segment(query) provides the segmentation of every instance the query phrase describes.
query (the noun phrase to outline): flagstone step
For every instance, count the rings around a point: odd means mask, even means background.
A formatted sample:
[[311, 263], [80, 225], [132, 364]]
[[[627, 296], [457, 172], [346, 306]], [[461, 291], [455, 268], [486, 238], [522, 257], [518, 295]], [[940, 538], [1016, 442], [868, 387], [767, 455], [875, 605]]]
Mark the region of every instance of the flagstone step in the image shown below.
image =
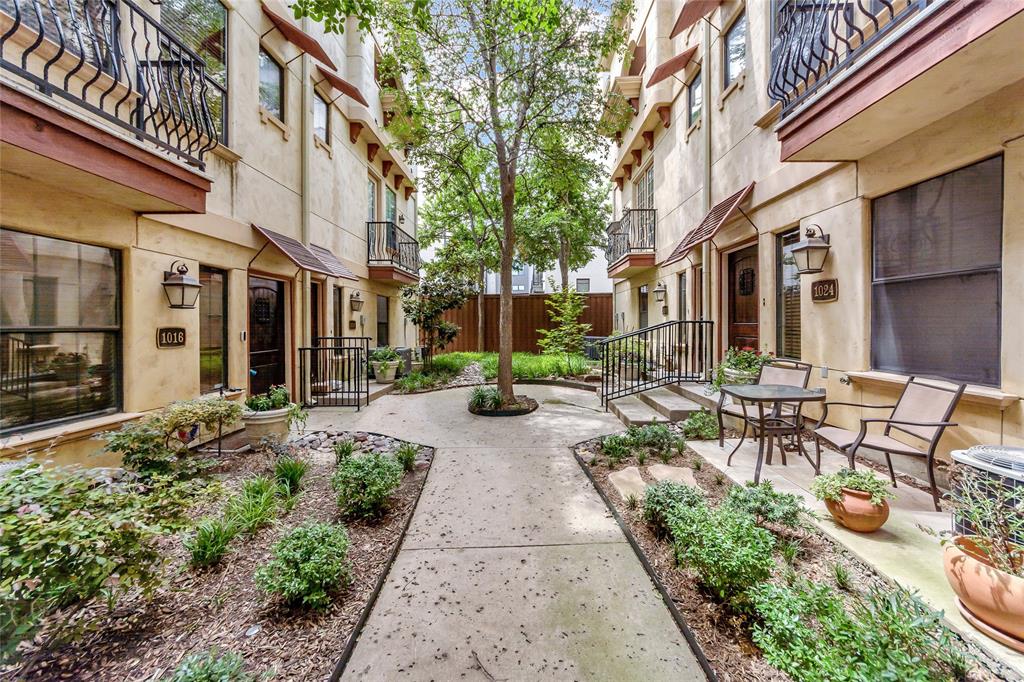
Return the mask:
[[683, 421], [691, 414], [700, 410], [701, 405], [666, 387], [658, 387], [643, 392], [637, 395], [641, 400], [671, 421]]
[[646, 485], [640, 474], [639, 469], [635, 466], [630, 466], [621, 470], [613, 472], [608, 476], [609, 480], [619, 493], [623, 500], [628, 500], [631, 496], [635, 497], [637, 501], [642, 502]]
[[673, 481], [695, 487], [699, 487], [692, 469], [685, 467], [680, 467], [661, 464], [655, 464], [647, 467], [648, 473], [654, 478], [659, 481]]
[[609, 408], [626, 426], [643, 425], [669, 422], [668, 418], [634, 395], [630, 395], [612, 400], [608, 403]]

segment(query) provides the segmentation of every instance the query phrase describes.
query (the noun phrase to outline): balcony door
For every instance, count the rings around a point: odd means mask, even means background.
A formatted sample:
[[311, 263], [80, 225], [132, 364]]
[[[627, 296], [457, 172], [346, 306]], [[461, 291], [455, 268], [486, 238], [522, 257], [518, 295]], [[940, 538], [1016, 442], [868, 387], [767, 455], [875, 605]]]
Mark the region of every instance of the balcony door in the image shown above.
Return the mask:
[[733, 347], [757, 349], [759, 345], [758, 328], [758, 247], [754, 245], [728, 254], [728, 345]]
[[286, 357], [285, 330], [285, 291], [284, 282], [253, 276], [249, 276], [249, 366], [250, 370], [249, 387], [250, 394], [266, 392], [270, 386], [285, 383], [286, 379], [285, 361]]
[[397, 224], [397, 200], [395, 192], [390, 188], [385, 188], [385, 220], [389, 222]]

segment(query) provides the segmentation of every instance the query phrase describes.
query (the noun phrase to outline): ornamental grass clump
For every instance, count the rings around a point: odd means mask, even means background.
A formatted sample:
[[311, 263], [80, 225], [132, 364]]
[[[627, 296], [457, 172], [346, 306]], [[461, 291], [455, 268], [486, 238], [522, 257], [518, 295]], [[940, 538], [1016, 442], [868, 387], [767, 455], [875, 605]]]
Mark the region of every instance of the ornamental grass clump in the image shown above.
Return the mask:
[[255, 682], [260, 678], [245, 671], [243, 657], [239, 654], [232, 652], [220, 652], [215, 648], [207, 652], [192, 654], [183, 660], [169, 677], [163, 678], [165, 682]]
[[395, 452], [395, 459], [402, 465], [404, 472], [410, 472], [414, 470], [416, 457], [419, 452], [419, 446], [411, 443], [403, 443]]
[[356, 449], [356, 445], [354, 441], [350, 439], [343, 439], [345, 440], [336, 441], [333, 446], [335, 457], [335, 463], [338, 464], [352, 456]]
[[403, 475], [402, 465], [393, 457], [379, 453], [370, 453], [362, 456], [348, 458], [340, 463], [331, 480], [332, 486], [337, 492], [338, 505], [343, 514], [350, 517], [378, 517], [386, 510], [389, 495], [400, 485]]
[[485, 410], [496, 410], [501, 408], [501, 394], [497, 387], [491, 386], [477, 386], [471, 391], [468, 402], [469, 408], [476, 411]]
[[345, 527], [339, 524], [309, 522], [292, 530], [273, 546], [270, 562], [257, 569], [254, 577], [258, 587], [266, 592], [277, 595], [288, 605], [322, 609], [329, 605], [332, 592], [346, 585], [350, 578], [350, 569], [348, 560], [349, 540]]
[[303, 460], [288, 456], [277, 460], [275, 464], [274, 474], [279, 490], [284, 497], [291, 497], [297, 495], [301, 488], [302, 480], [308, 469], [308, 464]]
[[208, 567], [219, 563], [225, 554], [231, 541], [237, 533], [235, 526], [228, 520], [207, 517], [198, 522], [194, 533], [185, 540], [184, 545], [190, 556], [190, 564], [195, 567]]
[[723, 504], [736, 510], [746, 512], [754, 517], [758, 525], [772, 524], [794, 529], [800, 526], [806, 510], [802, 499], [795, 495], [776, 491], [771, 481], [764, 480], [759, 484], [749, 483], [745, 486], [737, 486], [730, 488]]
[[667, 518], [671, 510], [678, 506], [690, 507], [695, 506], [706, 506], [706, 498], [700, 489], [681, 483], [673, 481], [662, 481], [646, 487], [643, 503], [643, 518], [655, 531], [660, 537], [668, 533]]
[[253, 533], [272, 522], [277, 511], [276, 486], [268, 477], [254, 477], [243, 482], [242, 491], [229, 498], [224, 510], [224, 519], [240, 532]]
[[842, 488], [868, 493], [872, 505], [879, 506], [894, 496], [887, 483], [869, 470], [855, 470], [844, 468], [835, 473], [818, 475], [812, 482], [811, 491], [817, 499], [841, 502], [843, 497]]

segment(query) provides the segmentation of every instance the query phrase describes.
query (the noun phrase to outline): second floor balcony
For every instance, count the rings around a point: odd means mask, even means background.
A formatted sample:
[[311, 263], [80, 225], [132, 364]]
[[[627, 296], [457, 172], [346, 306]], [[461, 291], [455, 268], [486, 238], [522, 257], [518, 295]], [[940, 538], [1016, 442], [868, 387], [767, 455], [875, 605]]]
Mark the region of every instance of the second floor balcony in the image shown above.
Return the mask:
[[621, 219], [609, 225], [607, 231], [606, 255], [609, 277], [624, 278], [655, 266], [656, 232], [656, 209], [626, 209]]
[[415, 283], [419, 278], [420, 261], [418, 241], [391, 221], [369, 221], [367, 225], [367, 262], [370, 279], [392, 281], [403, 283]]

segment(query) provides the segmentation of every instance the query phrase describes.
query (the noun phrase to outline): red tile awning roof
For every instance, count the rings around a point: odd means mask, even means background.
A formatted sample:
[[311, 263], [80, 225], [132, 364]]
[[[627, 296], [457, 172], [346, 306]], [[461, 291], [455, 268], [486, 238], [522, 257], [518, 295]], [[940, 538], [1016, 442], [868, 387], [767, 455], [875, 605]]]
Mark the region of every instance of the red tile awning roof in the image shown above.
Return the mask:
[[314, 244], [310, 244], [310, 249], [317, 258], [332, 271], [331, 274], [336, 277], [357, 281], [359, 280], [352, 271], [346, 266], [329, 250]]
[[684, 258], [690, 250], [703, 242], [713, 238], [720, 228], [733, 217], [743, 202], [749, 195], [756, 184], [752, 183], [715, 205], [696, 228], [687, 233], [662, 265], [666, 265]]
[[298, 267], [305, 270], [326, 275], [333, 275], [332, 271], [308, 248], [299, 241], [285, 235], [267, 229], [253, 223], [252, 227], [276, 247], [291, 261]]
[[369, 106], [367, 101], [355, 85], [350, 83], [335, 73], [321, 66], [318, 66], [319, 73], [330, 83], [332, 87], [358, 102], [364, 106]]
[[287, 40], [332, 69], [337, 68], [324, 49], [317, 40], [302, 30], [286, 18], [282, 16], [265, 3], [261, 3], [262, 11]]
[[696, 52], [698, 46], [693, 46], [680, 54], [673, 57], [658, 65], [653, 71], [646, 85], [649, 88], [658, 83], [664, 80], [687, 66]]
[[721, 0], [686, 0], [678, 16], [669, 37], [674, 38], [689, 28], [721, 5]]

